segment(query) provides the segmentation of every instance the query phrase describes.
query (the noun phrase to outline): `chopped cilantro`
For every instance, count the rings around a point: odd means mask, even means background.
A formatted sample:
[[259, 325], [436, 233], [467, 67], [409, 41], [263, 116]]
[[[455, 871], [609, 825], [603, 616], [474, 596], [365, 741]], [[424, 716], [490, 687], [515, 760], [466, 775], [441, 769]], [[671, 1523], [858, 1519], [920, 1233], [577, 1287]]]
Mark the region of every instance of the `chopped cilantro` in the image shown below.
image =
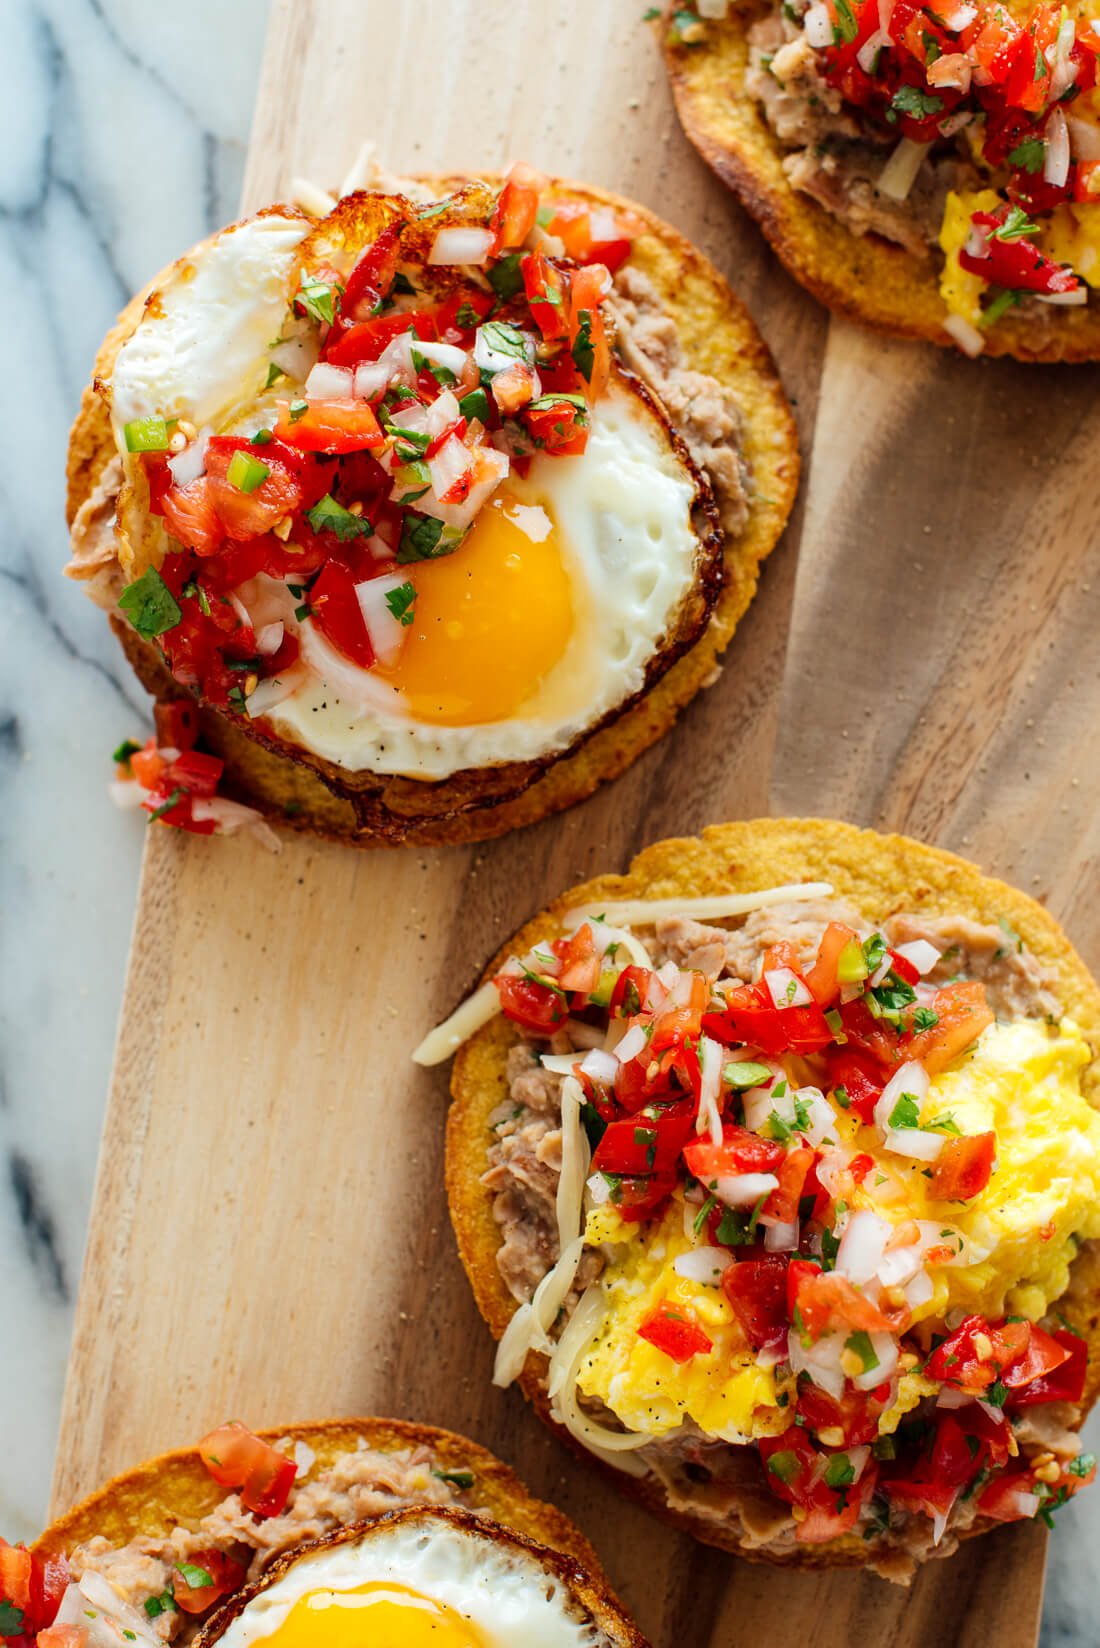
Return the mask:
[[710, 1212], [717, 1204], [717, 1199], [713, 1194], [709, 1194], [702, 1205], [693, 1222], [693, 1230], [695, 1237], [699, 1236]]
[[571, 352], [574, 363], [587, 382], [591, 380], [595, 359], [595, 350], [591, 339], [592, 321], [591, 311], [581, 310], [578, 317], [578, 330], [573, 342]]
[[652, 21], [661, 16], [661, 8], [657, 6], [650, 6], [642, 13], [642, 20], [646, 22]]
[[306, 518], [315, 533], [330, 531], [343, 543], [362, 537], [371, 537], [374, 529], [369, 520], [353, 513], [342, 505], [330, 494], [326, 494], [314, 507], [306, 512]]
[[488, 398], [485, 389], [478, 387], [459, 399], [459, 407], [461, 415], [469, 421], [477, 420], [483, 423], [487, 422], [489, 414], [489, 407]]
[[331, 326], [334, 320], [336, 294], [333, 287], [325, 282], [310, 276], [303, 276], [297, 295], [297, 302], [311, 317], [321, 323]]
[[112, 759], [117, 764], [124, 764], [128, 766], [132, 756], [140, 751], [141, 745], [130, 739], [125, 739], [114, 751]]
[[875, 973], [886, 956], [887, 948], [886, 941], [882, 934], [875, 932], [862, 945], [862, 954], [866, 972], [865, 976]]
[[150, 566], [140, 578], [126, 587], [119, 598], [118, 605], [129, 617], [134, 629], [145, 639], [160, 635], [175, 627], [181, 621], [182, 613], [177, 601], [158, 571]]
[[1018, 303], [1023, 295], [1020, 291], [1006, 289], [998, 292], [983, 310], [978, 323], [985, 328], [992, 325], [1010, 308]]
[[[1032, 219], [1019, 206], [1011, 205], [1002, 223], [990, 231], [991, 238], [1004, 242], [1010, 243], [1038, 235], [1040, 228], [1039, 224]], [[1015, 938], [1019, 937], [1002, 919], [999, 924]]]
[[1046, 145], [1040, 137], [1031, 137], [1025, 139], [1007, 154], [1008, 163], [1033, 175], [1041, 171], [1045, 162]]
[[401, 538], [397, 554], [397, 562], [401, 564], [442, 557], [453, 552], [458, 546], [464, 535], [460, 529], [444, 526], [442, 521], [410, 511], [404, 515]]
[[919, 120], [941, 112], [944, 106], [942, 98], [923, 92], [918, 87], [903, 84], [893, 95], [890, 108], [887, 112], [887, 120], [895, 123], [901, 114]]
[[523, 289], [524, 282], [520, 264], [520, 253], [514, 252], [506, 255], [498, 260], [486, 271], [487, 279], [501, 302], [505, 302]]
[[467, 300], [457, 310], [455, 316], [455, 323], [458, 328], [465, 330], [473, 329], [478, 325], [479, 317], [477, 312]]
[[414, 620], [414, 607], [416, 592], [414, 585], [407, 581], [399, 587], [387, 592], [385, 598], [386, 605], [392, 615], [404, 627], [410, 626]]
[[177, 787], [160, 807], [150, 813], [150, 822], [160, 819], [171, 810], [175, 808], [185, 794], [182, 788]]
[[888, 1121], [889, 1127], [893, 1129], [919, 1128], [920, 1123], [920, 1103], [916, 1096], [910, 1093], [902, 1093], [891, 1111]]
[[769, 1113], [768, 1124], [772, 1138], [782, 1143], [790, 1139], [793, 1130], [774, 1109]]
[[880, 1364], [869, 1335], [865, 1330], [859, 1330], [848, 1337], [845, 1342], [845, 1348], [854, 1352], [862, 1362], [863, 1372], [867, 1373], [877, 1368]]
[[515, 325], [506, 321], [487, 321], [479, 329], [478, 336], [483, 339], [486, 346], [495, 353], [515, 360], [526, 361], [528, 353], [528, 341], [524, 333]]
[[912, 1024], [915, 1032], [923, 1032], [933, 1028], [939, 1023], [939, 1015], [933, 1008], [922, 1006], [918, 1006], [914, 1011], [912, 1017]]
[[266, 389], [272, 388], [279, 380], [287, 375], [285, 371], [275, 363], [273, 361], [269, 366], [268, 372], [264, 387]]
[[1088, 1452], [1082, 1452], [1067, 1465], [1066, 1469], [1070, 1474], [1079, 1478], [1087, 1477], [1096, 1466], [1096, 1457]]
[[5, 1598], [0, 1603], [0, 1637], [14, 1637], [19, 1636], [23, 1633], [24, 1611]]

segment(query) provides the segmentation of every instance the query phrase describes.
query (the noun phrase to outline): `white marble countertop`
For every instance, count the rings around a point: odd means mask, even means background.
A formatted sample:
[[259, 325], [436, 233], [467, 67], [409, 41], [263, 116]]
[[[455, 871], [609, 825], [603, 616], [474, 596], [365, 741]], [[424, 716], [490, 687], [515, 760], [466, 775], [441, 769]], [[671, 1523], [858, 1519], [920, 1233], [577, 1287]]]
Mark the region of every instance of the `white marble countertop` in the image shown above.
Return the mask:
[[[6, 800], [0, 815], [0, 1010], [3, 1020], [3, 1063], [0, 1067], [0, 1318], [7, 1327], [1, 1370], [0, 1532], [11, 1541], [32, 1536], [44, 1517], [65, 1366], [139, 869], [143, 824], [112, 809], [106, 795], [110, 751], [147, 721], [147, 708], [100, 615], [59, 573], [66, 553], [63, 512], [65, 439], [97, 346], [123, 301], [164, 263], [235, 213], [265, 24], [266, 0], [194, 0], [173, 9], [125, 0], [0, 0], [0, 231], [0, 278], [21, 398], [0, 450], [0, 490], [6, 523], [0, 546], [0, 763]], [[1092, 1648], [1098, 1640], [1092, 1549], [1100, 1537], [1100, 1488], [1063, 1512], [1051, 1552], [1042, 1648]], [[1092, 1422], [1092, 1447], [1100, 1453], [1100, 1422]]]

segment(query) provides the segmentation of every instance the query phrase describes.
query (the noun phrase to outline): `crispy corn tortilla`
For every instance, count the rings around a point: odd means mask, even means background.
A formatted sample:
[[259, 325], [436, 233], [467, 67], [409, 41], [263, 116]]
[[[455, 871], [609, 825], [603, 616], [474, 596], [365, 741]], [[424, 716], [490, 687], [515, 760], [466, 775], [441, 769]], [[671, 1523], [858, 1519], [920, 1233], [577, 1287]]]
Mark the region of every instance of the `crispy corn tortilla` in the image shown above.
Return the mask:
[[[659, 24], [678, 114], [688, 137], [715, 172], [738, 195], [792, 275], [829, 308], [846, 317], [893, 334], [957, 347], [942, 326], [948, 312], [939, 291], [940, 258], [924, 259], [875, 235], [856, 235], [809, 196], [794, 189], [781, 168], [786, 149], [772, 133], [756, 100], [746, 92], [744, 83], [749, 61], [748, 32], [752, 24], [773, 9], [767, 0], [735, 0], [725, 21], [706, 21], [703, 41], [693, 46], [669, 40], [668, 11]], [[1080, 362], [1100, 358], [1100, 310], [1090, 306], [1061, 309], [1053, 340], [1036, 346], [1033, 327], [1011, 312], [986, 333], [985, 355], [1007, 355], [1029, 362]], [[1028, 0], [1006, 0], [1010, 10], [1023, 16], [1030, 11]]]
[[[571, 1598], [584, 1607], [616, 1648], [650, 1648], [636, 1626], [626, 1617], [599, 1570], [585, 1567], [563, 1551], [551, 1549], [509, 1528], [485, 1524], [472, 1513], [456, 1508], [405, 1508], [386, 1513], [373, 1521], [365, 1537], [388, 1534], [395, 1526], [444, 1523], [473, 1537], [490, 1537], [497, 1546], [507, 1547], [520, 1557], [531, 1557], [553, 1571], [567, 1587]], [[196, 1640], [196, 1648], [207, 1648], [218, 1640], [229, 1625], [257, 1595], [281, 1578], [293, 1565], [296, 1553], [291, 1551], [276, 1559], [257, 1582], [232, 1595], [204, 1625]], [[314, 1549], [363, 1540], [363, 1528], [337, 1529], [315, 1542]]]
[[[256, 1433], [272, 1444], [288, 1439], [309, 1445], [321, 1466], [329, 1466], [339, 1455], [354, 1450], [361, 1439], [370, 1449], [385, 1453], [420, 1447], [430, 1448], [442, 1468], [475, 1470], [478, 1506], [509, 1528], [564, 1553], [585, 1566], [598, 1584], [607, 1584], [595, 1552], [577, 1528], [557, 1509], [533, 1498], [510, 1469], [483, 1448], [449, 1431], [395, 1420], [370, 1418], [310, 1422]], [[35, 1551], [66, 1552], [98, 1535], [120, 1546], [139, 1536], [165, 1537], [175, 1525], [196, 1524], [224, 1499], [228, 1491], [217, 1484], [202, 1463], [196, 1446], [169, 1451], [118, 1475], [52, 1522], [35, 1543]]]
[[[258, 807], [272, 821], [363, 847], [408, 841], [424, 844], [486, 840], [570, 806], [622, 772], [673, 724], [679, 712], [708, 679], [755, 592], [761, 563], [779, 539], [793, 504], [800, 469], [795, 424], [772, 359], [748, 312], [710, 262], [676, 231], [645, 209], [610, 193], [552, 179], [553, 188], [597, 204], [632, 213], [644, 224], [633, 251], [633, 263], [652, 280], [664, 304], [675, 313], [686, 365], [713, 375], [736, 392], [744, 417], [743, 451], [754, 473], [749, 515], [743, 530], [723, 548], [725, 582], [702, 636], [625, 710], [570, 751], [545, 761], [482, 769], [436, 782], [353, 773], [280, 743], [276, 749], [249, 723], [200, 705], [201, 735], [206, 746], [227, 761], [225, 793]], [[94, 387], [88, 388], [69, 439], [67, 513], [70, 525], [116, 455], [107, 409]], [[139, 678], [158, 700], [191, 696], [171, 676], [158, 649], [118, 621], [114, 627]], [[94, 376], [109, 379], [117, 353], [137, 324], [163, 273], [129, 304], [99, 351]], [[457, 179], [428, 179], [433, 188], [452, 187]]]
[[[525, 925], [494, 958], [483, 977], [492, 977], [507, 956], [526, 952], [536, 942], [561, 936], [563, 914], [572, 907], [627, 899], [685, 897], [758, 890], [805, 880], [825, 880], [874, 922], [900, 910], [928, 915], [962, 914], [985, 924], [1005, 918], [1048, 973], [1064, 1012], [1078, 1023], [1095, 1056], [1082, 1077], [1084, 1093], [1100, 1108], [1100, 989], [1056, 921], [1036, 901], [953, 855], [900, 835], [885, 835], [827, 819], [766, 819], [712, 826], [699, 838], [673, 838], [652, 845], [635, 858], [626, 875], [603, 875], [570, 890]], [[500, 1015], [462, 1046], [455, 1058], [447, 1136], [446, 1187], [459, 1250], [481, 1312], [497, 1340], [518, 1307], [495, 1266], [500, 1232], [492, 1213], [493, 1193], [480, 1183], [491, 1138], [488, 1116], [507, 1097], [506, 1056], [522, 1033]], [[618, 1486], [657, 1514], [705, 1541], [753, 1559], [801, 1567], [864, 1566], [867, 1557], [862, 1538], [851, 1536], [826, 1546], [809, 1545], [775, 1558], [766, 1551], [745, 1550], [703, 1517], [669, 1510], [660, 1486], [597, 1464]], [[1100, 1246], [1084, 1247], [1073, 1265], [1070, 1289], [1060, 1302], [1067, 1322], [1089, 1343], [1089, 1362], [1084, 1407], [1087, 1412], [1100, 1388]], [[546, 1358], [531, 1353], [519, 1382], [542, 1419], [579, 1454], [598, 1464], [550, 1415], [544, 1384]], [[996, 1524], [981, 1518], [971, 1532], [983, 1532]]]

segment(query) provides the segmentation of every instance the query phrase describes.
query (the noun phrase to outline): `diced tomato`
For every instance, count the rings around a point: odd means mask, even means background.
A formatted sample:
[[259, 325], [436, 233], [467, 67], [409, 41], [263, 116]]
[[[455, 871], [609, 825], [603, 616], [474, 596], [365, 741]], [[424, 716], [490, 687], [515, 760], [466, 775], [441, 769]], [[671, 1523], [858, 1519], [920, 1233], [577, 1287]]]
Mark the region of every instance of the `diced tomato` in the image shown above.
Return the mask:
[[89, 1631], [86, 1626], [74, 1624], [62, 1624], [48, 1627], [38, 1631], [35, 1640], [37, 1648], [85, 1648]]
[[241, 1490], [242, 1505], [256, 1516], [264, 1518], [280, 1514], [285, 1507], [297, 1470], [295, 1461], [271, 1446], [238, 1422], [230, 1422], [209, 1433], [198, 1445], [203, 1466], [220, 1486]]
[[828, 1081], [832, 1091], [843, 1086], [851, 1110], [863, 1123], [870, 1125], [874, 1118], [874, 1111], [885, 1085], [885, 1077], [876, 1059], [845, 1047], [829, 1053], [828, 1059]]
[[344, 323], [367, 320], [380, 299], [388, 293], [393, 283], [400, 255], [400, 242], [405, 224], [395, 223], [387, 226], [373, 243], [360, 256], [349, 274], [345, 289], [339, 301], [339, 320]]
[[833, 1036], [821, 1009], [816, 1003], [780, 1008], [774, 1006], [764, 984], [740, 986], [727, 993], [725, 1013], [708, 1013], [703, 1022], [704, 1031], [727, 1043], [745, 1043], [757, 1047], [766, 1054], [775, 1055], [788, 1051], [806, 1054], [822, 1050], [832, 1042]]
[[624, 968], [618, 977], [612, 992], [609, 1011], [612, 1017], [631, 1017], [640, 1012], [646, 1004], [654, 975], [649, 969], [632, 964]]
[[1001, 1472], [983, 1489], [978, 1498], [978, 1510], [995, 1521], [1009, 1522], [1031, 1517], [1036, 1513], [1025, 1505], [1022, 1509], [1019, 1502], [1020, 1495], [1034, 1495], [1036, 1482], [1030, 1472], [1023, 1471]]
[[933, 1351], [925, 1367], [932, 1378], [974, 1393], [981, 1393], [1003, 1376], [1005, 1372], [1027, 1349], [1032, 1329], [1030, 1324], [1024, 1321], [993, 1323], [978, 1315], [970, 1315]]
[[747, 1340], [754, 1350], [785, 1348], [789, 1324], [786, 1305], [786, 1283], [787, 1261], [783, 1255], [771, 1254], [758, 1258], [736, 1261], [728, 1266], [721, 1276], [722, 1290], [734, 1311]]
[[566, 1003], [559, 991], [534, 979], [502, 972], [494, 980], [500, 999], [503, 1013], [523, 1028], [537, 1035], [550, 1035], [567, 1017]]
[[606, 388], [610, 369], [610, 350], [600, 306], [610, 277], [603, 265], [593, 264], [575, 271], [571, 277], [569, 339], [575, 363], [586, 381], [590, 398], [598, 400]]
[[0, 1538], [0, 1602], [8, 1602], [21, 1614], [20, 1629], [14, 1636], [30, 1641], [36, 1632], [44, 1630], [52, 1625], [70, 1579], [68, 1564], [64, 1556], [52, 1553], [40, 1554], [31, 1552], [21, 1545], [11, 1546]]
[[279, 418], [274, 430], [277, 438], [306, 451], [340, 454], [380, 447], [384, 438], [374, 413], [367, 402], [353, 399], [319, 398], [309, 401], [304, 411], [292, 418], [289, 402], [278, 402]]
[[329, 640], [350, 659], [364, 669], [370, 669], [375, 657], [357, 595], [355, 581], [349, 569], [339, 561], [329, 560], [310, 590], [309, 603], [313, 619]]
[[557, 201], [552, 204], [552, 215], [544, 225], [548, 234], [562, 241], [567, 256], [577, 262], [583, 263], [590, 254], [592, 242], [590, 227], [590, 209], [586, 204], [576, 201]]
[[556, 982], [562, 990], [587, 994], [594, 990], [598, 982], [601, 969], [601, 956], [597, 953], [591, 926], [586, 922], [580, 925], [569, 939], [555, 941], [553, 948], [555, 954], [562, 963]]
[[772, 1192], [764, 1206], [764, 1214], [783, 1223], [792, 1223], [798, 1217], [799, 1205], [809, 1172], [815, 1161], [815, 1150], [807, 1145], [793, 1145], [786, 1150], [777, 1170], [779, 1181], [778, 1187]]
[[948, 1137], [939, 1155], [932, 1164], [928, 1194], [936, 1200], [971, 1200], [985, 1189], [991, 1177], [996, 1156], [996, 1133], [991, 1131], [977, 1135]]
[[702, 1018], [709, 999], [710, 989], [706, 977], [700, 973], [690, 973], [689, 1000], [681, 1005], [664, 1008], [654, 1022], [653, 1032], [649, 1042], [649, 1050], [651, 1055], [683, 1042], [686, 1037], [696, 1038], [700, 1033]]
[[146, 789], [155, 789], [164, 770], [165, 763], [157, 748], [155, 739], [150, 738], [140, 751], [135, 752], [130, 759], [130, 771], [140, 786]]
[[1076, 168], [1076, 175], [1073, 190], [1073, 198], [1075, 202], [1086, 203], [1100, 203], [1100, 159], [1091, 161], [1078, 161]]
[[224, 770], [224, 760], [192, 749], [183, 752], [165, 768], [161, 784], [170, 791], [178, 786], [186, 790], [190, 795], [207, 798], [214, 797]]
[[843, 1034], [848, 1050], [863, 1053], [881, 1069], [889, 1071], [896, 1067], [899, 1058], [897, 1033], [885, 1021], [873, 1017], [863, 998], [857, 998], [839, 1007]]
[[187, 700], [177, 699], [158, 703], [154, 707], [157, 746], [165, 748], [174, 748], [181, 751], [192, 749], [198, 736], [199, 727], [197, 706]]
[[995, 238], [994, 231], [1003, 226], [1009, 208], [1007, 204], [994, 213], [980, 212], [972, 214], [971, 225], [988, 233], [984, 251], [979, 256], [962, 249], [958, 254], [960, 267], [982, 279], [1010, 290], [1024, 290], [1047, 294], [1072, 291], [1082, 284], [1072, 271], [1040, 251], [1031, 239], [1026, 237], [1009, 241]]
[[183, 546], [202, 556], [214, 555], [221, 546], [225, 536], [225, 529], [215, 509], [212, 482], [204, 475], [182, 487], [173, 485], [164, 494], [161, 500], [162, 512], [168, 532]]
[[[299, 508], [303, 500], [302, 489], [296, 474], [272, 455], [267, 447], [255, 448], [243, 439], [214, 437], [209, 444], [206, 457], [207, 496], [227, 536], [235, 541], [247, 541], [269, 532], [276, 523]], [[265, 477], [251, 492], [244, 492], [226, 478], [235, 455], [243, 450], [250, 459], [268, 471]]]
[[721, 1144], [715, 1145], [707, 1135], [699, 1137], [684, 1148], [684, 1159], [691, 1173], [706, 1186], [719, 1177], [753, 1173], [776, 1173], [785, 1157], [784, 1147], [776, 1141], [765, 1139], [738, 1124], [724, 1123]]
[[163, 499], [166, 493], [174, 484], [174, 479], [169, 463], [167, 453], [145, 453], [140, 456], [145, 475], [149, 494], [148, 506], [150, 514], [163, 515]]
[[778, 1435], [761, 1437], [758, 1446], [765, 1469], [765, 1479], [770, 1492], [790, 1504], [804, 1504], [811, 1490], [821, 1458], [804, 1427], [792, 1425]]
[[586, 450], [588, 435], [584, 411], [565, 399], [548, 404], [528, 407], [524, 413], [524, 422], [536, 444], [550, 455], [578, 455]]
[[31, 1553], [22, 1546], [12, 1546], [0, 1541], [0, 1597], [25, 1614], [29, 1609], [32, 1560]]
[[406, 310], [356, 322], [342, 332], [334, 330], [330, 335], [324, 351], [325, 358], [330, 364], [349, 367], [377, 360], [393, 339], [415, 327], [419, 339], [433, 342], [437, 329], [429, 311]]
[[520, 162], [512, 167], [493, 214], [491, 226], [496, 236], [498, 252], [522, 245], [535, 224], [540, 190], [544, 185], [545, 179], [530, 166]]
[[891, 1322], [874, 1303], [838, 1272], [824, 1272], [813, 1266], [797, 1267], [793, 1263], [789, 1268], [789, 1288], [793, 1280], [795, 1291], [791, 1306], [792, 1320], [797, 1307], [804, 1331], [815, 1341], [831, 1328], [870, 1332], [890, 1330]]
[[[203, 1613], [222, 1597], [237, 1590], [244, 1580], [245, 1570], [242, 1564], [215, 1548], [197, 1550], [188, 1556], [186, 1565], [177, 1566], [172, 1579], [173, 1597], [178, 1608], [189, 1615]], [[194, 1569], [200, 1571], [193, 1578], [198, 1579], [200, 1574], [208, 1577], [209, 1583], [190, 1584], [181, 1569], [185, 1566], [189, 1574]]]
[[632, 248], [632, 238], [622, 236], [616, 238], [592, 242], [588, 256], [590, 260], [604, 266], [613, 276], [629, 258]]
[[647, 1313], [638, 1326], [637, 1333], [677, 1363], [684, 1364], [697, 1355], [704, 1355], [713, 1349], [713, 1343], [687, 1308], [665, 1300]]
[[919, 1061], [931, 1075], [940, 1073], [967, 1049], [993, 1021], [994, 1016], [987, 1000], [984, 985], [976, 980], [944, 985], [937, 991], [932, 1004], [938, 1018], [937, 1024], [932, 1028], [914, 1035], [905, 1045], [905, 1058]]
[[1052, 1335], [1032, 1324], [1027, 1351], [1003, 1372], [1002, 1378], [1010, 1393], [1006, 1406], [1014, 1409], [1055, 1401], [1081, 1402], [1087, 1376], [1088, 1348], [1083, 1338], [1067, 1330], [1058, 1330]]
[[569, 331], [566, 285], [564, 276], [540, 249], [523, 258], [520, 265], [526, 294], [533, 318], [543, 337], [548, 340], [564, 338]]
[[837, 997], [840, 988], [837, 971], [840, 955], [850, 943], [859, 943], [856, 933], [849, 926], [831, 921], [826, 928], [821, 940], [814, 965], [804, 976], [804, 981], [820, 1007], [829, 1008]]
[[843, 1434], [843, 1447], [850, 1447], [869, 1443], [878, 1436], [878, 1419], [892, 1400], [892, 1388], [889, 1380], [868, 1393], [847, 1386], [841, 1399], [834, 1398], [810, 1380], [804, 1378], [799, 1384], [795, 1410], [811, 1433], [839, 1431]]
[[647, 1107], [644, 1112], [609, 1123], [597, 1147], [592, 1162], [593, 1170], [632, 1177], [654, 1173], [662, 1175], [673, 1169], [685, 1144], [694, 1131], [695, 1105], [689, 1097], [668, 1105]]

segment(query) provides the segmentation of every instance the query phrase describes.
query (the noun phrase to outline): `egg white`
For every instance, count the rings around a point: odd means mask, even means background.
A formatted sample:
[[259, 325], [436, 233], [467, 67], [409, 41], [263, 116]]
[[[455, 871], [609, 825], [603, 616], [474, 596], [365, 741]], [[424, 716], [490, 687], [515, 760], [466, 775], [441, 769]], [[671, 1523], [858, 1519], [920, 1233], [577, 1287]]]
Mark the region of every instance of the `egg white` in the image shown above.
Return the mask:
[[567, 749], [583, 731], [642, 688], [648, 661], [658, 649], [694, 580], [698, 542], [691, 518], [696, 486], [657, 416], [624, 385], [615, 385], [592, 409], [587, 451], [577, 457], [536, 456], [527, 479], [509, 478], [506, 489], [522, 502], [549, 501], [574, 593], [574, 629], [564, 654], [512, 719], [455, 727], [419, 723], [406, 712], [396, 690], [379, 679], [370, 708], [346, 702], [328, 681], [313, 677], [269, 714], [277, 733], [350, 771], [398, 772], [437, 780], [463, 768], [534, 759]]
[[[536, 456], [526, 479], [512, 473], [503, 486], [508, 495], [533, 509], [518, 512], [535, 522], [544, 503], [553, 515], [572, 593], [573, 629], [564, 653], [512, 716], [481, 724], [451, 727], [417, 721], [393, 685], [333, 654], [318, 630], [307, 621], [300, 632], [308, 671], [297, 688], [274, 707], [263, 693], [256, 708], [280, 736], [341, 768], [438, 780], [469, 768], [540, 759], [560, 753], [643, 687], [647, 665], [662, 646], [696, 577], [700, 544], [692, 521], [697, 479], [678, 454], [661, 419], [625, 379], [614, 375], [607, 393], [590, 411], [589, 443], [583, 456]], [[118, 448], [125, 455], [124, 424], [151, 415], [179, 416], [214, 432], [248, 433], [274, 420], [273, 397], [301, 381], [292, 366], [276, 392], [264, 393], [273, 344], [288, 327], [290, 281], [296, 250], [311, 225], [304, 219], [272, 212], [224, 231], [172, 269], [118, 357], [111, 381], [112, 415]], [[293, 633], [297, 627], [290, 602], [282, 616]]]
[[[373, 1582], [396, 1583], [455, 1610], [480, 1630], [490, 1648], [595, 1648], [607, 1642], [605, 1635], [574, 1602], [564, 1582], [526, 1551], [440, 1519], [418, 1521], [370, 1531], [362, 1538], [307, 1553], [245, 1605], [220, 1637], [221, 1648], [252, 1648], [281, 1627], [295, 1603], [308, 1593], [327, 1590], [345, 1592]], [[323, 1647], [323, 1624], [318, 1624], [317, 1641]]]

